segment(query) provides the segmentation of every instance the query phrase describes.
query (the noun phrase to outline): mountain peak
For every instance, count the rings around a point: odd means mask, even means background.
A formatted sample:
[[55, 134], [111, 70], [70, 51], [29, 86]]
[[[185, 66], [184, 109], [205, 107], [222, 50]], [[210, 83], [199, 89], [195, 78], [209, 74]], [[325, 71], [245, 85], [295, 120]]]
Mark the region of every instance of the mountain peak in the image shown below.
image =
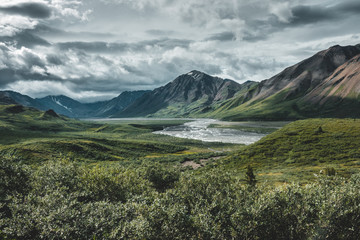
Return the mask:
[[332, 49], [341, 48], [341, 46], [337, 44], [337, 45], [332, 46], [328, 49]]
[[164, 86], [158, 88], [141, 97], [135, 102], [122, 112], [115, 116], [128, 117], [133, 117], [150, 115], [155, 116], [188, 116], [190, 113], [202, 111], [204, 109], [210, 109], [209, 106], [216, 103], [230, 98], [234, 96], [236, 92], [242, 88], [241, 85], [233, 81], [225, 80], [218, 77], [214, 77], [202, 72], [195, 70], [181, 75]]
[[193, 70], [184, 75], [190, 76], [196, 80], [201, 78], [205, 75], [208, 75], [204, 73], [196, 70]]
[[187, 73], [187, 74], [191, 75], [192, 74], [205, 74], [205, 73], [197, 70], [193, 70]]

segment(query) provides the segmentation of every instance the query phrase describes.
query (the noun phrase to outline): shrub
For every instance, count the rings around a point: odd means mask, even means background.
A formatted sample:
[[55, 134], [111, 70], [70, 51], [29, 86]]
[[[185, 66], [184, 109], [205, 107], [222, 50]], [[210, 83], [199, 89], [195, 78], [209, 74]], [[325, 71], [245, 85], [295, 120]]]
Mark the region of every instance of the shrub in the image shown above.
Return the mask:
[[23, 167], [18, 164], [15, 163], [14, 160], [1, 158], [0, 161], [0, 200], [3, 200], [7, 195], [12, 194], [18, 193], [22, 194], [26, 192], [29, 188], [29, 172], [24, 169]]
[[256, 182], [256, 178], [254, 172], [253, 173], [253, 168], [249, 165], [247, 166], [246, 177], [246, 181], [251, 185], [255, 185]]
[[146, 166], [145, 171], [145, 179], [149, 180], [158, 191], [161, 192], [165, 191], [165, 190], [173, 187], [175, 182], [179, 180], [180, 175], [180, 171], [178, 169], [165, 167], [158, 163], [155, 163], [150, 165]]
[[[2, 199], [1, 206], [6, 206], [7, 214], [2, 213], [0, 220], [0, 238], [7, 239], [161, 239], [358, 239], [360, 222], [360, 175], [353, 175], [350, 179], [322, 176], [316, 182], [304, 186], [292, 184], [275, 188], [259, 184], [256, 188], [244, 185], [242, 177], [217, 168], [185, 172], [180, 175], [177, 169], [165, 167], [159, 164], [152, 164], [140, 169], [131, 168], [79, 167], [70, 162], [47, 162], [35, 171], [26, 171], [12, 162], [1, 162], [2, 191], [7, 195]], [[20, 187], [17, 181], [25, 185]]]

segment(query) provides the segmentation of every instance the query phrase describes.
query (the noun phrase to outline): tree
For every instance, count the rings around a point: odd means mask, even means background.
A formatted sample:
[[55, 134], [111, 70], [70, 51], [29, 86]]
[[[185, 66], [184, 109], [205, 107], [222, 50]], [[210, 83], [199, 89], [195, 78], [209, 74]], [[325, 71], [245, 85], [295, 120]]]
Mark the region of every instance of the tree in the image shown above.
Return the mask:
[[246, 177], [246, 181], [251, 185], [255, 185], [256, 181], [257, 181], [255, 175], [253, 171], [253, 168], [249, 165], [247, 166]]

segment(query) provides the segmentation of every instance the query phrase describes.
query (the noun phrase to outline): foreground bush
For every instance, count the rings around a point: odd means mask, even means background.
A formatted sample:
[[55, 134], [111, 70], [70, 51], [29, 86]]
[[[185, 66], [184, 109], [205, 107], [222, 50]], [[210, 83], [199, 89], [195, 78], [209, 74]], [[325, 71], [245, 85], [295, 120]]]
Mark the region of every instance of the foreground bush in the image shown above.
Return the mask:
[[235, 176], [217, 169], [212, 169], [205, 172], [185, 172], [181, 174], [172, 168], [168, 169], [158, 165], [135, 168], [91, 168], [79, 167], [69, 162], [50, 162], [31, 172], [11, 162], [2, 160], [0, 167], [1, 175], [1, 208], [7, 210], [2, 212], [0, 223], [0, 238], [19, 239], [357, 239], [360, 234], [360, 175], [354, 175], [349, 179], [330, 177], [320, 178], [317, 182], [304, 186], [293, 184], [278, 188], [266, 186], [255, 186], [243, 185], [240, 180], [245, 176]]

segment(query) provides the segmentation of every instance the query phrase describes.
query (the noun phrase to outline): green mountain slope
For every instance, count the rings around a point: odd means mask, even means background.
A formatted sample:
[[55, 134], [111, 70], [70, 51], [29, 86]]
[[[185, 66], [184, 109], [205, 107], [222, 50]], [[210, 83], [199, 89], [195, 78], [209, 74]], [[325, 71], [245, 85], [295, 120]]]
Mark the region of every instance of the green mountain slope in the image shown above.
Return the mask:
[[307, 120], [300, 120], [289, 124], [277, 131], [268, 135], [257, 142], [242, 149], [224, 162], [226, 168], [234, 169], [243, 169], [249, 164], [255, 168], [261, 180], [275, 177], [281, 181], [304, 180], [314, 178], [314, 174], [319, 174], [320, 171], [327, 167], [333, 167], [336, 171], [342, 175], [347, 175], [360, 171], [360, 120], [350, 119], [309, 119]]

